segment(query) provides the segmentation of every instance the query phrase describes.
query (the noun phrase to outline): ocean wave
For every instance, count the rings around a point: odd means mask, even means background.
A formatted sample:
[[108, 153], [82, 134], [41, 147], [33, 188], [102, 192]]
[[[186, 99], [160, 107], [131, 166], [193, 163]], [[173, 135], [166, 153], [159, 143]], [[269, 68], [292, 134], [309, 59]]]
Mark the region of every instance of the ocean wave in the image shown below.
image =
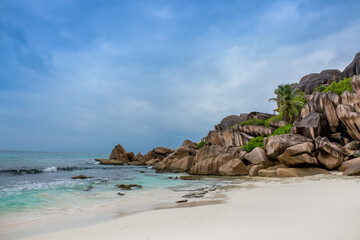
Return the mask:
[[52, 167], [48, 167], [43, 170], [43, 172], [49, 173], [50, 172], [56, 172], [57, 171], [57, 167], [53, 166]]

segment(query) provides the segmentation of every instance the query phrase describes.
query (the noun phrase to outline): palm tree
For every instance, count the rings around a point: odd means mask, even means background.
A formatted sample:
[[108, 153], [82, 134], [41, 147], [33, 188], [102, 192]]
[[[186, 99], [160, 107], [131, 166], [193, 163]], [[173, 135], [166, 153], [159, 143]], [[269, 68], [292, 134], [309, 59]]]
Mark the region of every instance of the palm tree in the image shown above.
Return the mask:
[[301, 109], [303, 108], [306, 102], [306, 100], [303, 92], [299, 89], [298, 88], [292, 89], [290, 85], [279, 85], [278, 87], [274, 92], [277, 96], [277, 98], [272, 98], [268, 101], [273, 100], [277, 101], [279, 107], [274, 111], [276, 111], [283, 114], [284, 120], [290, 123], [293, 123], [298, 116], [300, 116]]

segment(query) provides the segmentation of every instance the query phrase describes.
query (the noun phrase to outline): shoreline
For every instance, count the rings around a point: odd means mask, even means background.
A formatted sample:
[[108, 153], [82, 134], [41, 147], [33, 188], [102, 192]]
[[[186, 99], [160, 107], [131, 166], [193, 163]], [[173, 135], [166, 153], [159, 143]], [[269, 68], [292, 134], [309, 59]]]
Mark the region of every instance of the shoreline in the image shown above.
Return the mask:
[[[171, 220], [172, 216], [181, 216], [176, 223], [191, 229], [185, 232], [189, 234], [194, 231], [191, 226], [187, 226], [188, 221], [194, 222], [195, 226], [199, 224], [203, 227], [204, 226], [196, 220], [207, 218], [205, 216], [229, 210], [229, 208], [241, 209], [248, 213], [250, 211], [258, 211], [263, 207], [258, 205], [254, 206], [254, 202], [259, 201], [263, 204], [268, 194], [273, 195], [279, 194], [284, 195], [284, 198], [272, 207], [279, 208], [287, 201], [287, 198], [293, 198], [293, 196], [286, 196], [286, 189], [293, 193], [294, 189], [301, 188], [297, 193], [306, 197], [302, 200], [308, 201], [307, 194], [313, 195], [315, 202], [317, 198], [323, 198], [323, 196], [317, 194], [327, 188], [332, 189], [327, 194], [331, 195], [332, 201], [337, 198], [342, 197], [337, 194], [345, 190], [343, 204], [351, 204], [354, 214], [348, 214], [348, 218], [355, 218], [356, 209], [360, 210], [360, 204], [355, 201], [360, 198], [360, 191], [359, 186], [360, 178], [346, 178], [335, 175], [331, 176], [315, 176], [303, 178], [281, 179], [271, 179], [269, 182], [263, 179], [252, 181], [241, 182], [233, 186], [229, 186], [213, 192], [201, 199], [191, 199], [186, 203], [181, 203], [177, 204], [173, 203], [154, 205], [150, 208], [125, 213], [120, 211], [112, 206], [99, 209], [81, 214], [71, 214], [67, 216], [59, 216], [55, 219], [50, 219], [40, 220], [3, 227], [0, 228], [2, 235], [8, 237], [5, 239], [63, 239], [70, 236], [77, 236], [77, 239], [89, 239], [89, 236], [97, 236], [93, 239], [116, 239], [116, 236], [122, 236], [127, 233], [126, 239], [146, 239], [144, 235], [140, 235], [135, 229], [136, 223], [139, 223], [138, 227], [143, 228], [140, 223], [144, 219], [152, 219], [146, 224], [152, 226], [150, 237], [157, 237], [153, 239], [166, 239], [166, 234], [160, 235], [156, 232], [162, 232], [161, 226], [160, 222], [166, 219]], [[232, 217], [228, 219], [218, 219], [222, 226], [232, 221], [240, 221], [242, 224], [245, 219]], [[118, 233], [112, 236], [108, 235], [109, 228], [116, 226], [122, 226], [125, 224], [126, 228], [121, 228]], [[323, 207], [329, 211], [321, 212], [336, 215], [333, 210], [329, 209], [328, 203], [324, 203]], [[243, 210], [244, 205], [240, 204], [243, 200], [247, 200], [248, 208]], [[349, 195], [348, 189], [354, 192], [354, 196], [350, 197], [345, 195]], [[181, 239], [204, 239], [206, 238], [192, 238], [189, 236]], [[218, 220], [211, 217], [208, 219], [212, 221]], [[357, 227], [352, 227], [353, 231], [356, 231]], [[360, 218], [355, 220], [360, 224]], [[215, 239], [210, 236], [206, 239]], [[261, 196], [260, 199], [253, 196]], [[169, 228], [175, 228], [172, 224]], [[335, 192], [333, 187], [337, 187]], [[167, 224], [166, 220], [163, 224]], [[275, 218], [275, 221], [280, 219]]]

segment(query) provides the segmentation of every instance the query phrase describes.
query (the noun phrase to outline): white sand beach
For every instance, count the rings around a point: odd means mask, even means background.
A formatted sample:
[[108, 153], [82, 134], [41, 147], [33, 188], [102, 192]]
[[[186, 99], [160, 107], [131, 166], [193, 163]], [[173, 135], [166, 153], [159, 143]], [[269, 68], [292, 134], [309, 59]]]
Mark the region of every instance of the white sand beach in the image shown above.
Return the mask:
[[[193, 207], [183, 207], [148, 211], [126, 216], [119, 217], [114, 220], [94, 224], [89, 226], [29, 236], [22, 240], [61, 240], [66, 239], [89, 240], [112, 240], [123, 239], [130, 240], [134, 239], [138, 240], [199, 239], [233, 239], [256, 240], [264, 239], [271, 240], [301, 240], [305, 239], [348, 240], [358, 240], [360, 235], [360, 178], [347, 178], [321, 179], [317, 180], [298, 179], [285, 182], [270, 183], [252, 188], [237, 188], [225, 191], [226, 199], [223, 203]], [[186, 203], [182, 206], [191, 205], [191, 199], [190, 203]]]

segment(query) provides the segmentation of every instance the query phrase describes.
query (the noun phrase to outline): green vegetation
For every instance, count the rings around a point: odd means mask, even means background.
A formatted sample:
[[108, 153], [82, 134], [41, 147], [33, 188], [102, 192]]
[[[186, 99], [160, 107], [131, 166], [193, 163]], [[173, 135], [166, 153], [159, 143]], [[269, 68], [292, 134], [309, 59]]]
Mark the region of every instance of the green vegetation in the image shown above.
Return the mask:
[[265, 125], [264, 123], [265, 126], [270, 126], [269, 122], [274, 121], [283, 121], [283, 116], [281, 112], [280, 114], [276, 115], [273, 116], [269, 118], [264, 121]]
[[352, 93], [352, 87], [350, 83], [350, 82], [352, 78], [344, 78], [344, 79], [338, 82], [332, 82], [329, 86], [321, 85], [315, 88], [314, 91], [315, 92], [323, 92], [325, 93], [330, 91], [335, 93], [341, 96], [343, 92], [347, 90], [348, 91], [351, 93]]
[[200, 141], [202, 142], [199, 142], [196, 148], [196, 149], [200, 149], [201, 147], [205, 146], [206, 142], [204, 141]]
[[272, 135], [269, 136], [272, 136], [279, 135], [290, 134], [291, 129], [292, 125], [293, 124], [290, 124], [286, 125], [282, 127], [277, 128]]
[[350, 83], [350, 82], [352, 78], [346, 78], [341, 81], [332, 83], [322, 91], [325, 92], [325, 93], [329, 91], [333, 92], [341, 96], [342, 93], [347, 90], [348, 91], [352, 93], [352, 87]]
[[250, 152], [255, 148], [257, 147], [264, 148], [263, 145], [264, 139], [269, 137], [272, 136], [279, 135], [290, 134], [292, 124], [288, 124], [275, 130], [273, 134], [266, 137], [260, 136], [254, 138], [249, 141], [247, 145], [243, 146], [244, 150], [249, 153]]
[[300, 114], [301, 110], [303, 107], [307, 102], [307, 100], [305, 96], [305, 93], [298, 89], [291, 89], [291, 85], [279, 85], [277, 89], [273, 92], [277, 95], [277, 98], [272, 98], [268, 100], [273, 100], [277, 101], [278, 98], [280, 105], [280, 107], [275, 111], [277, 111], [283, 115], [284, 120], [292, 124], [295, 120]]
[[321, 85], [317, 87], [316, 87], [313, 92], [313, 93], [316, 92], [325, 92], [323, 91], [327, 88], [326, 87], [325, 85]]
[[244, 146], [244, 150], [249, 153], [250, 152], [254, 149], [254, 148], [259, 147], [263, 149], [263, 144], [265, 137], [261, 136], [257, 137], [256, 137], [252, 139], [248, 142], [246, 146]]

